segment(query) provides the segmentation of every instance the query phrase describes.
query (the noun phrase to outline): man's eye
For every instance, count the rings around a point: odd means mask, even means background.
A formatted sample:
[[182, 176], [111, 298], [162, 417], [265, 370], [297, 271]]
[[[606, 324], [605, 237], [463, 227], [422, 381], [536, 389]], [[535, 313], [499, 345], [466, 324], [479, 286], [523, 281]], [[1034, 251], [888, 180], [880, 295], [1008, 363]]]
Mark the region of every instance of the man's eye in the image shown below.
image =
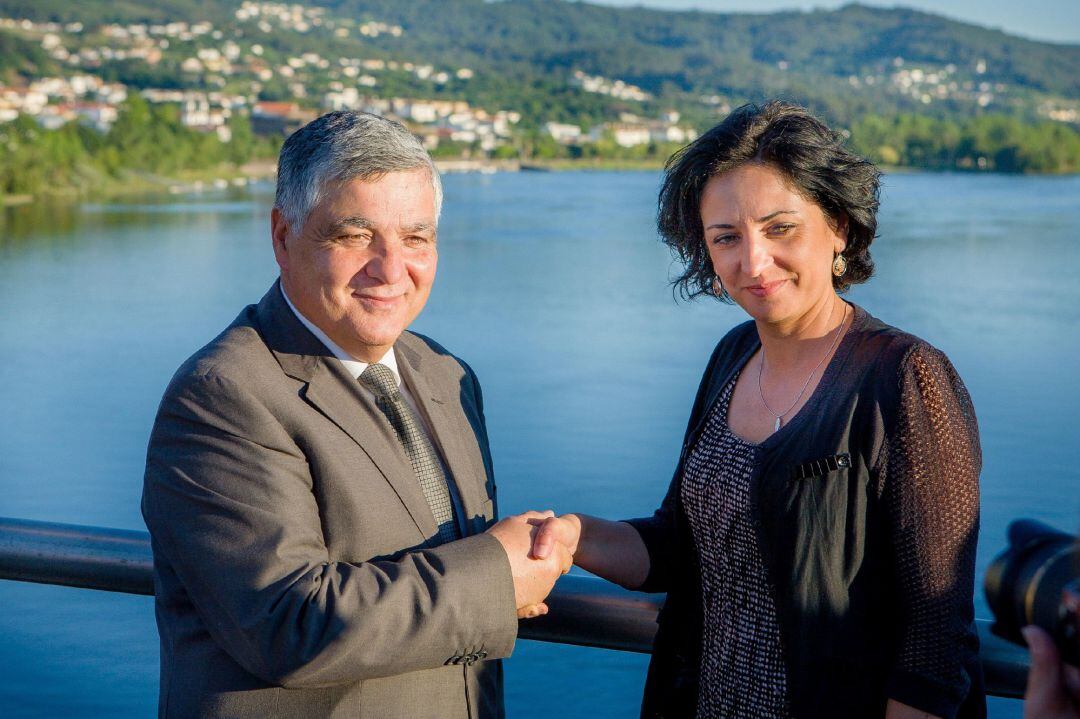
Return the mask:
[[409, 236], [404, 239], [405, 244], [411, 247], [423, 247], [431, 243], [431, 239], [423, 236]]
[[353, 233], [351, 234], [346, 234], [340, 235], [335, 238], [336, 242], [349, 245], [362, 244], [369, 241], [370, 237], [366, 235]]

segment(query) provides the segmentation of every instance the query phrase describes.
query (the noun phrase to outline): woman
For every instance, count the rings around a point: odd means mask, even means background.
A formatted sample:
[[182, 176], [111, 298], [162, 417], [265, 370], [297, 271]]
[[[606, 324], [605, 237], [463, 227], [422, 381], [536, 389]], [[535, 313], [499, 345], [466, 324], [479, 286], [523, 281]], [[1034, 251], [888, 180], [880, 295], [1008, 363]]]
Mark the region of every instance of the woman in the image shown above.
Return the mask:
[[984, 715], [972, 602], [980, 459], [977, 426], [968, 393], [946, 357], [927, 343], [881, 322], [839, 296], [850, 285], [868, 280], [874, 270], [868, 249], [875, 234], [880, 172], [845, 149], [839, 137], [801, 107], [775, 101], [762, 107], [744, 106], [670, 159], [660, 196], [659, 231], [686, 266], [678, 282], [688, 296], [708, 294], [739, 305], [751, 318], [721, 339], [708, 364], [690, 418], [680, 461], [666, 498], [652, 517], [619, 523], [575, 514], [543, 521], [533, 552], [545, 556], [556, 540], [565, 543], [579, 566], [629, 588], [667, 592], [645, 691], [643, 717], [961, 717]]

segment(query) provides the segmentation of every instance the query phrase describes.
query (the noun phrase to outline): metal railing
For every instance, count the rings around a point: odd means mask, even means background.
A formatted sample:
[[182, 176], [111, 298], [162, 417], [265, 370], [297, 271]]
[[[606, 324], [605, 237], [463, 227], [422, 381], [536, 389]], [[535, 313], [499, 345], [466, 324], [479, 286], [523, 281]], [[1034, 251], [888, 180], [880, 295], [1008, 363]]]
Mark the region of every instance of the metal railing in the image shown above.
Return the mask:
[[[0, 579], [43, 583], [153, 596], [152, 559], [149, 536], [146, 532], [0, 518]], [[562, 578], [548, 599], [549, 615], [520, 623], [519, 638], [644, 653], [650, 652], [656, 627], [655, 621], [663, 597], [627, 591], [600, 579], [570, 574]], [[1029, 661], [1027, 651], [990, 633], [988, 621], [977, 620], [981, 646], [980, 654], [988, 695], [1019, 698], [1023, 693]]]

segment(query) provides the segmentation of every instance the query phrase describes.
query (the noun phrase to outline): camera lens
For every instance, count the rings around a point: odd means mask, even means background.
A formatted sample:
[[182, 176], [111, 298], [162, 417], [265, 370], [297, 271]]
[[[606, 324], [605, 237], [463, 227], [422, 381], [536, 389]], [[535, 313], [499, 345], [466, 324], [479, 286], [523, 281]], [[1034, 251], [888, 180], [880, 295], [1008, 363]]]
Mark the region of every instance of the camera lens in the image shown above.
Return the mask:
[[1080, 546], [1076, 538], [1035, 520], [1018, 520], [1010, 525], [1008, 533], [1009, 546], [988, 568], [985, 580], [985, 590], [988, 602], [995, 616], [994, 633], [1018, 644], [1025, 644], [1019, 629], [1030, 624], [1037, 625], [1051, 633], [1065, 660], [1080, 665], [1080, 639], [1077, 635], [1076, 603], [1069, 602], [1066, 588], [1076, 582], [1080, 572]]

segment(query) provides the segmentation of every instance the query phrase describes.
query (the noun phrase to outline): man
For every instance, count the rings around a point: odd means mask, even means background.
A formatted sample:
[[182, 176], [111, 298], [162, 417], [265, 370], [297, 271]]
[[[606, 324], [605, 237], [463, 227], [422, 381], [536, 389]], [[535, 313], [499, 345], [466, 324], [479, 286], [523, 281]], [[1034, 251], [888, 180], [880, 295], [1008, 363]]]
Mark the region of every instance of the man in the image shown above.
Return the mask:
[[142, 507], [155, 553], [156, 612], [161, 641], [160, 714], [177, 717], [501, 717], [501, 658], [511, 654], [517, 631], [516, 615], [533, 615], [570, 558], [531, 559], [529, 516], [512, 517], [495, 524], [495, 491], [479, 386], [471, 369], [432, 340], [405, 331], [427, 301], [437, 264], [436, 229], [442, 192], [437, 173], [420, 144], [398, 123], [363, 113], [341, 112], [324, 115], [288, 138], [281, 152], [271, 231], [280, 278], [257, 305], [247, 307], [225, 331], [181, 366], [164, 395], [149, 443]]

